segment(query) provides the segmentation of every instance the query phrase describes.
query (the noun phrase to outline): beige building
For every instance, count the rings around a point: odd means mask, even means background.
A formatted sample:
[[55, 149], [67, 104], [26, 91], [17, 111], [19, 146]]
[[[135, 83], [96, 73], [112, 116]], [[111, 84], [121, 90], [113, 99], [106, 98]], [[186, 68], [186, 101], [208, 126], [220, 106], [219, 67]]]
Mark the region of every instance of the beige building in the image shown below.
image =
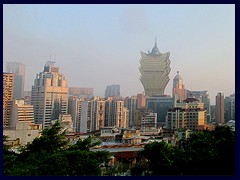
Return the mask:
[[181, 101], [177, 102], [175, 107], [170, 109], [167, 114], [166, 123], [166, 127], [169, 129], [185, 129], [196, 130], [204, 126], [207, 122], [207, 111], [208, 110], [204, 109], [204, 104], [199, 102], [199, 100], [195, 98], [188, 98], [183, 101]]
[[11, 126], [10, 122], [11, 116], [11, 110], [13, 97], [14, 83], [14, 74], [12, 73], [5, 73], [4, 71], [3, 76], [3, 128], [10, 128]]
[[20, 144], [26, 145], [27, 144], [33, 141], [36, 137], [41, 137], [42, 125], [40, 125], [34, 124], [28, 121], [18, 121], [20, 122], [16, 122], [16, 126], [15, 129], [4, 129], [2, 134], [9, 137], [8, 140], [13, 140], [20, 139]]
[[169, 58], [170, 54], [169, 52], [163, 54], [159, 52], [159, 50], [157, 46], [157, 43], [155, 41], [155, 45], [152, 50], [151, 53], [145, 53], [141, 51], [140, 68], [139, 67], [140, 73], [140, 80], [144, 88], [145, 94], [146, 96], [150, 96], [163, 95], [166, 87], [170, 79], [169, 76], [170, 70], [170, 62]]
[[59, 115], [62, 114], [67, 114], [68, 106], [68, 92], [67, 81], [65, 80], [65, 76], [59, 72], [59, 67], [55, 67], [54, 64], [56, 62], [48, 61], [44, 66], [44, 71], [37, 74], [32, 87], [32, 91], [31, 102], [34, 108], [34, 119], [36, 124], [43, 124], [44, 129], [51, 125], [51, 121], [54, 120], [59, 119]]
[[26, 102], [22, 99], [16, 99], [12, 101], [11, 121], [12, 128], [16, 128], [16, 123], [19, 122], [27, 122], [34, 123], [34, 114], [33, 105], [27, 104], [24, 103]]

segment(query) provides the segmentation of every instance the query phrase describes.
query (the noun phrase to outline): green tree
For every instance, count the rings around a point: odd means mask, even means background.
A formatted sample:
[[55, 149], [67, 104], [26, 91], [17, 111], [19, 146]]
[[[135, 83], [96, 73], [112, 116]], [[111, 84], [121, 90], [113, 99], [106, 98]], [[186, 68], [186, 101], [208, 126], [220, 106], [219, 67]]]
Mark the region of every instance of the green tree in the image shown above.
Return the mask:
[[96, 152], [90, 151], [90, 148], [97, 144], [98, 141], [93, 137], [90, 137], [85, 140], [81, 141], [76, 145], [71, 145], [64, 135], [66, 133], [62, 131], [62, 127], [60, 122], [58, 122], [48, 129], [43, 131], [42, 136], [34, 139], [32, 143], [28, 144], [25, 148], [22, 148], [21, 153], [16, 155], [11, 160], [10, 156], [4, 156], [4, 175], [60, 175], [64, 176], [77, 175], [101, 175], [101, 171], [100, 164], [109, 160], [109, 153], [104, 151]]
[[173, 153], [174, 153], [173, 148], [171, 145], [164, 142], [155, 142], [145, 145], [143, 152], [142, 150], [142, 155], [146, 158], [148, 159], [148, 163], [149, 171], [150, 171], [152, 175], [168, 175], [172, 173], [172, 167], [174, 158]]
[[153, 175], [235, 175], [235, 135], [233, 131], [228, 127], [222, 126], [218, 126], [214, 131], [210, 131], [206, 130], [196, 132], [191, 135], [189, 139], [185, 140], [178, 146], [172, 146], [163, 142], [154, 142], [150, 144], [145, 145], [142, 155], [147, 159], [148, 163], [147, 170]]

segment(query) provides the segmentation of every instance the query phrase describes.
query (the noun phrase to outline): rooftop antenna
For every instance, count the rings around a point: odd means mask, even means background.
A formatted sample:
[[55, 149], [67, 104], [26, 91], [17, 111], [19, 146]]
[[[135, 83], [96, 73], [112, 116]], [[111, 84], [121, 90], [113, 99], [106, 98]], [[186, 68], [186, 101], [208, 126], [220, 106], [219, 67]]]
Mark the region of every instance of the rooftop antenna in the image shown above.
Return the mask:
[[56, 58], [56, 53], [54, 56], [54, 62]]

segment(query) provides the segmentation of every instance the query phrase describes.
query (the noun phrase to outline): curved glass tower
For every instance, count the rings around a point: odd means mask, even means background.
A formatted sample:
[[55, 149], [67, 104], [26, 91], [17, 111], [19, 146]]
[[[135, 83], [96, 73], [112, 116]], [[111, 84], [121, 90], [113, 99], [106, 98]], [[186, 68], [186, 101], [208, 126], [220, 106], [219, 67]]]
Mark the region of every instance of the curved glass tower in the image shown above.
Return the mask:
[[145, 94], [147, 96], [155, 96], [164, 95], [165, 88], [169, 81], [170, 80], [169, 75], [171, 69], [170, 68], [170, 62], [169, 55], [170, 57], [170, 52], [165, 53], [161, 54], [157, 46], [157, 44], [155, 41], [155, 45], [152, 50], [150, 54], [150, 51], [148, 54], [141, 51], [140, 67], [139, 69], [141, 74], [140, 76], [140, 80], [144, 88]]

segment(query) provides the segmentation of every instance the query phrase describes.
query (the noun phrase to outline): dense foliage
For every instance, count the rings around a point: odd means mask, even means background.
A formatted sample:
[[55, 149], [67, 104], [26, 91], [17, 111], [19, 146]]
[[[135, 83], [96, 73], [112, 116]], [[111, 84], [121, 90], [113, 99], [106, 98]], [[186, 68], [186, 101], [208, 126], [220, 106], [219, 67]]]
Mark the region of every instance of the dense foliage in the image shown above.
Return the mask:
[[[111, 167], [106, 171], [105, 175], [121, 175], [130, 170], [131, 175], [213, 175], [235, 175], [235, 133], [228, 127], [219, 126], [213, 131], [206, 130], [193, 133], [189, 139], [181, 141], [178, 146], [173, 146], [164, 142], [155, 142], [145, 145], [144, 150], [140, 151], [140, 156], [142, 156], [142, 161], [133, 166], [128, 164], [121, 164], [115, 167]], [[109, 161], [110, 155], [107, 151], [100, 151], [94, 152], [89, 150], [100, 143], [93, 135], [83, 140], [78, 140], [76, 144], [72, 145], [65, 137], [65, 133], [62, 129], [59, 121], [49, 129], [43, 131], [42, 136], [33, 140], [33, 142], [21, 148], [19, 153], [10, 152], [9, 146], [3, 145], [4, 175], [62, 175], [66, 176], [89, 175], [102, 175], [101, 165]], [[3, 141], [6, 141], [7, 137], [3, 136]]]
[[153, 175], [235, 175], [235, 134], [229, 127], [219, 126], [213, 131], [206, 130], [193, 133], [190, 138], [181, 142], [179, 146], [173, 146], [168, 144], [164, 142], [155, 142], [146, 145], [144, 149], [141, 153], [142, 156], [147, 159], [145, 165], [145, 169], [138, 168], [138, 174], [143, 174], [143, 172]]
[[[76, 144], [72, 145], [69, 142], [64, 136], [65, 132], [62, 132], [62, 128], [59, 122], [58, 122], [49, 129], [43, 131], [42, 136], [33, 140], [33, 142], [29, 144], [22, 148], [20, 153], [11, 152], [7, 146], [4, 146], [4, 175], [46, 175], [62, 175], [66, 176], [85, 175], [101, 175], [101, 171], [100, 164], [108, 161], [110, 156], [108, 152], [104, 151], [98, 152], [94, 152], [90, 151], [90, 148], [100, 143], [92, 136], [90, 136], [84, 140], [79, 140]], [[4, 141], [7, 139], [4, 137]]]

